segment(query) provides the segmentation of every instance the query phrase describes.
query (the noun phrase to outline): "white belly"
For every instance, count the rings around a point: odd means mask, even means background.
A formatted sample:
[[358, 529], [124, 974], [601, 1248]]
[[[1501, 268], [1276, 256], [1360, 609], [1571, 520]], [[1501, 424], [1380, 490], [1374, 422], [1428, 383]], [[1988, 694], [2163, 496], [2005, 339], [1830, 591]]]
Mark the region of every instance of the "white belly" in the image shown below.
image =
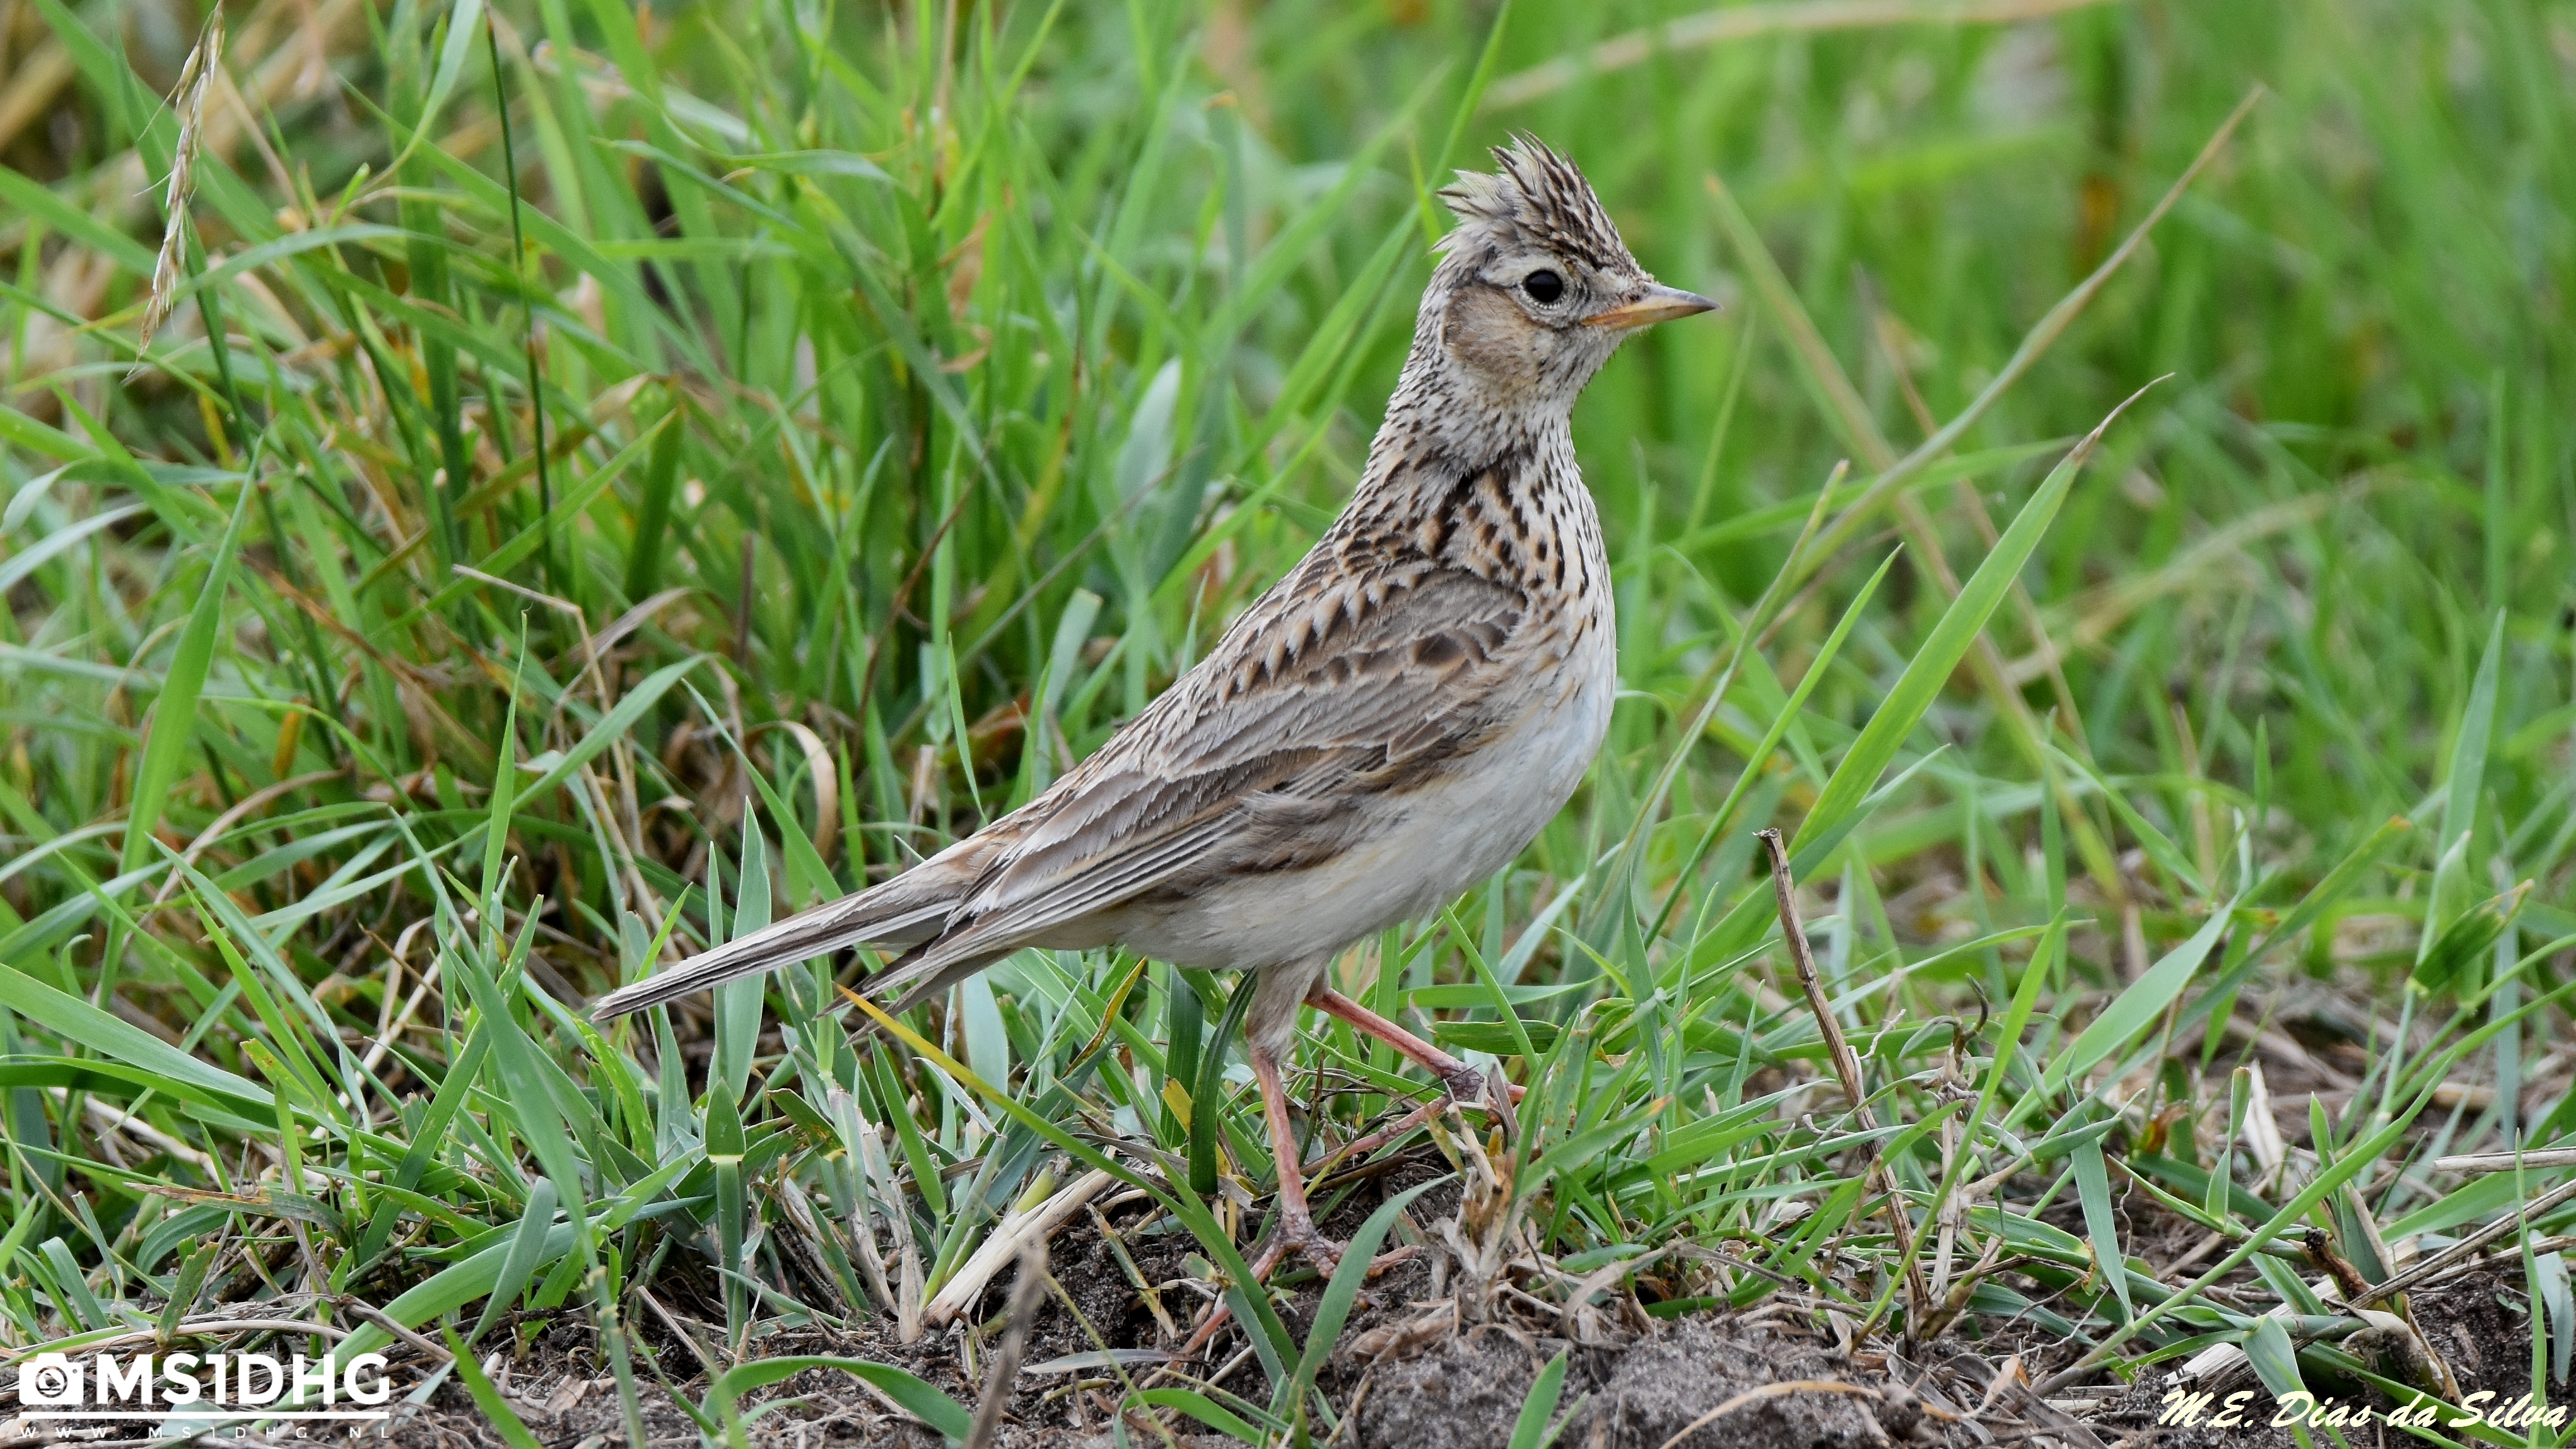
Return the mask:
[[1312, 869], [1254, 877], [1204, 890], [1185, 901], [1119, 911], [1107, 935], [1154, 959], [1217, 969], [1247, 969], [1317, 959], [1402, 920], [1422, 918], [1509, 863], [1559, 811], [1581, 781], [1606, 732], [1615, 690], [1615, 662], [1604, 631], [1595, 631], [1598, 647], [1585, 649], [1562, 667], [1563, 690], [1534, 706], [1517, 730], [1480, 748], [1441, 780], [1411, 793], [1362, 801], [1371, 818], [1350, 849]]

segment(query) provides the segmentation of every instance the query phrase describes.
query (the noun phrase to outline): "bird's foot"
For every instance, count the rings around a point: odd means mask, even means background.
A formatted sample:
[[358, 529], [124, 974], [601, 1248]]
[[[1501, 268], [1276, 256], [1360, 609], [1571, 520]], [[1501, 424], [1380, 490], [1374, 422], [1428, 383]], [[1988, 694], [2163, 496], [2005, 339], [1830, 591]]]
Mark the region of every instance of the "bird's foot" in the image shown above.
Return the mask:
[[1526, 1088], [1497, 1076], [1490, 1083], [1483, 1073], [1464, 1065], [1443, 1078], [1444, 1088], [1451, 1100], [1463, 1107], [1473, 1107], [1508, 1115], [1511, 1105], [1526, 1094]]
[[[1309, 1264], [1329, 1280], [1346, 1256], [1346, 1246], [1316, 1233], [1302, 1244], [1292, 1244], [1284, 1238], [1274, 1239], [1249, 1266], [1256, 1282], [1264, 1282], [1293, 1248], [1306, 1256]], [[1221, 1299], [1207, 1305], [1188, 1339], [1176, 1355], [1183, 1360], [1196, 1358], [1232, 1316], [1229, 1306]], [[1365, 1276], [1373, 1280], [1394, 1267], [1419, 1257], [1427, 1250], [1419, 1244], [1396, 1247], [1371, 1259]]]
[[1251, 1266], [1254, 1281], [1266, 1283], [1274, 1270], [1291, 1252], [1301, 1255], [1316, 1272], [1329, 1279], [1344, 1256], [1344, 1245], [1324, 1236], [1314, 1225], [1310, 1217], [1303, 1210], [1284, 1214], [1280, 1229]]
[[[1463, 1074], [1471, 1083], [1458, 1083], [1444, 1078], [1444, 1098], [1419, 1105], [1391, 1123], [1351, 1141], [1304, 1165], [1305, 1176], [1313, 1178], [1342, 1163], [1357, 1161], [1420, 1128], [1425, 1121], [1451, 1105], [1477, 1110], [1510, 1131], [1511, 1111], [1487, 1096], [1481, 1075], [1470, 1069]], [[1505, 1083], [1510, 1101], [1516, 1104], [1528, 1091], [1522, 1085]]]
[[1527, 1089], [1496, 1074], [1490, 1081], [1476, 1069], [1462, 1065], [1457, 1070], [1443, 1076], [1444, 1088], [1451, 1102], [1459, 1106], [1479, 1109], [1508, 1136], [1514, 1125], [1513, 1105], [1526, 1095]]
[[[1318, 1273], [1329, 1280], [1344, 1255], [1344, 1246], [1320, 1234], [1308, 1216], [1301, 1212], [1292, 1214], [1249, 1265], [1253, 1286], [1264, 1284], [1291, 1252], [1300, 1253]], [[1179, 1352], [1183, 1359], [1195, 1357], [1231, 1317], [1231, 1310], [1222, 1299], [1209, 1304], [1194, 1332]]]

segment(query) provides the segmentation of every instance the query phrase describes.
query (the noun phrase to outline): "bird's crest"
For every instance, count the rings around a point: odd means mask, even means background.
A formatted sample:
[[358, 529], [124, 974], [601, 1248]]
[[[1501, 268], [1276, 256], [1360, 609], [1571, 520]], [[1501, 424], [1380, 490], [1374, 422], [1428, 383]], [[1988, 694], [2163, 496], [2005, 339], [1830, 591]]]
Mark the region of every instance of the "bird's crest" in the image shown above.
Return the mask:
[[1473, 241], [1506, 243], [1514, 239], [1544, 247], [1602, 269], [1636, 265], [1589, 183], [1574, 164], [1525, 132], [1507, 146], [1492, 150], [1499, 169], [1496, 174], [1457, 172], [1458, 182], [1437, 194], [1462, 223], [1439, 243], [1443, 251], [1454, 251]]

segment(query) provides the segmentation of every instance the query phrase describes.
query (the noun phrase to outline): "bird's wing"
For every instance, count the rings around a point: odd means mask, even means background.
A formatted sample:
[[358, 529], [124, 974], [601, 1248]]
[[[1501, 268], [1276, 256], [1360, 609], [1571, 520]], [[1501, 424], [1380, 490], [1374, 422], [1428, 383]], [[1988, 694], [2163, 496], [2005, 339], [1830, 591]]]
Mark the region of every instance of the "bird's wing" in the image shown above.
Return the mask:
[[1409, 789], [1506, 720], [1537, 654], [1528, 641], [1529, 600], [1516, 588], [1423, 560], [1354, 575], [1321, 549], [1238, 619], [1211, 653], [1091, 757], [1033, 802], [889, 883], [789, 918], [602, 998], [592, 1011], [601, 1020], [856, 944], [912, 947], [868, 984], [872, 993], [907, 986], [906, 1006], [1071, 922], [1201, 875], [1298, 869], [1329, 860], [1347, 845], [1354, 799]]
[[941, 931], [870, 984], [872, 990], [950, 977], [1064, 925], [1199, 875], [1296, 869], [1329, 860], [1347, 846], [1359, 797], [1409, 790], [1496, 728], [1530, 695], [1529, 599], [1516, 588], [1426, 561], [1355, 577], [1326, 568], [1321, 552], [1239, 618], [1211, 655], [1025, 812], [1034, 818], [990, 864]]

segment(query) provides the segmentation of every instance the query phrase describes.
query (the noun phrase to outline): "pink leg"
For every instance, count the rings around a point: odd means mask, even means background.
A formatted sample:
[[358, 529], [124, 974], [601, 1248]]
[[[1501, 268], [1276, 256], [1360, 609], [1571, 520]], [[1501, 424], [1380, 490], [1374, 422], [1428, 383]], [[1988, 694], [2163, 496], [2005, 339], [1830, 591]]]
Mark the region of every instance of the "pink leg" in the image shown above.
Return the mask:
[[[1249, 1266], [1256, 1282], [1264, 1281], [1289, 1252], [1301, 1252], [1320, 1273], [1331, 1276], [1343, 1251], [1314, 1226], [1274, 1038], [1287, 1039], [1293, 1027], [1296, 998], [1274, 996], [1267, 1003], [1257, 998], [1247, 1032], [1246, 1055], [1260, 1089], [1278, 1170], [1279, 1231]], [[1304, 1001], [1395, 1047], [1401, 1054], [1433, 1073], [1458, 1100], [1477, 1103], [1485, 1089], [1479, 1072], [1318, 981], [1304, 996]], [[1231, 1316], [1223, 1303], [1211, 1304], [1180, 1353], [1186, 1358], [1197, 1355]], [[1419, 1252], [1404, 1246], [1371, 1261], [1371, 1277]], [[1409, 1115], [1395, 1130], [1396, 1136], [1413, 1129], [1434, 1109], [1428, 1105]], [[1265, 974], [1261, 981], [1273, 992], [1294, 980], [1284, 974]], [[1351, 1146], [1369, 1150], [1391, 1137], [1375, 1134]], [[1512, 1085], [1510, 1094], [1516, 1099], [1525, 1090]], [[1347, 1146], [1336, 1158], [1352, 1155]]]
[[[1327, 985], [1319, 985], [1307, 995], [1306, 1003], [1389, 1045], [1442, 1081], [1452, 1099], [1462, 1104], [1477, 1104], [1486, 1095], [1482, 1075], [1461, 1061]], [[1509, 1096], [1516, 1101], [1527, 1089], [1505, 1083]]]
[[1329, 1276], [1340, 1259], [1340, 1248], [1320, 1234], [1314, 1224], [1305, 1191], [1300, 1150], [1290, 1118], [1285, 1087], [1275, 1055], [1258, 1041], [1248, 1044], [1247, 1058], [1261, 1090], [1277, 1168], [1280, 1230], [1254, 1269], [1256, 1278], [1264, 1278], [1287, 1251], [1300, 1251], [1319, 1272]]

